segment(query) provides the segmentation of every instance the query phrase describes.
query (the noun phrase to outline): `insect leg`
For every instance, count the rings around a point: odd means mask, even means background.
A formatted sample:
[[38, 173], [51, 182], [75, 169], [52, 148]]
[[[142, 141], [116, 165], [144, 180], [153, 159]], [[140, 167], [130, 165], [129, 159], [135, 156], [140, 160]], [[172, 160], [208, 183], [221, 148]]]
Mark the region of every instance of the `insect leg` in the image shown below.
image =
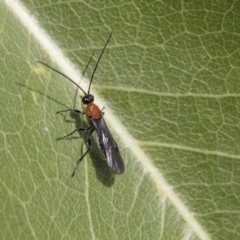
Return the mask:
[[62, 137], [57, 138], [57, 140], [64, 139], [74, 134], [75, 132], [80, 131], [87, 131], [91, 129], [93, 127], [90, 127], [86, 128], [76, 128], [75, 130], [68, 134]]
[[75, 172], [77, 169], [80, 163], [92, 147], [92, 144], [90, 138], [91, 134], [93, 133], [95, 129], [93, 127], [89, 127], [89, 131], [90, 130], [87, 138], [88, 144], [88, 148], [81, 158], [78, 160], [74, 169], [71, 176], [74, 177], [75, 173]]
[[57, 111], [57, 115], [59, 113], [70, 111], [71, 111], [75, 113], [79, 113], [80, 115], [80, 113], [85, 114], [85, 112], [81, 112], [80, 110], [74, 109], [67, 109], [65, 110]]

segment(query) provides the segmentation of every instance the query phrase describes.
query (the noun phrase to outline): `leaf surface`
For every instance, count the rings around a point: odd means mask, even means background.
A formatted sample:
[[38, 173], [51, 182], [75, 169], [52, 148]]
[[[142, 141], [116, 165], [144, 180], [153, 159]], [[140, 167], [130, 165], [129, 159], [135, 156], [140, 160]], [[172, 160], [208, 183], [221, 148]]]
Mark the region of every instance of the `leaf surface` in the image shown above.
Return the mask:
[[[240, 153], [239, 144], [240, 128], [240, 97], [239, 5], [238, 1], [218, 2], [205, 2], [198, 0], [193, 2], [167, 1], [152, 2], [106, 1], [102, 2], [90, 1], [39, 1], [21, 1], [32, 25], [38, 25], [51, 40], [44, 45], [35, 28], [25, 24], [16, 1], [6, 1], [0, 5], [1, 20], [0, 51], [1, 80], [0, 131], [0, 157], [1, 161], [0, 184], [0, 212], [1, 216], [0, 239], [178, 239], [239, 239]], [[69, 133], [77, 126], [87, 126], [85, 116], [69, 113], [55, 114], [60, 110], [76, 107], [83, 110], [79, 96], [72, 84], [58, 74], [35, 62], [41, 60], [61, 71], [66, 69], [78, 69], [76, 81], [85, 89], [93, 69], [111, 29], [113, 29], [113, 36], [97, 69], [92, 87], [96, 103], [104, 109], [106, 121], [119, 147], [126, 166], [126, 173], [113, 177], [93, 136], [93, 148], [78, 168], [75, 177], [70, 177], [76, 162], [86, 150], [86, 133], [75, 134], [72, 138], [59, 141], [55, 139]], [[55, 56], [56, 50], [47, 51], [47, 45], [56, 47], [69, 62], [65, 64], [63, 58]], [[66, 70], [65, 74], [72, 73]]]

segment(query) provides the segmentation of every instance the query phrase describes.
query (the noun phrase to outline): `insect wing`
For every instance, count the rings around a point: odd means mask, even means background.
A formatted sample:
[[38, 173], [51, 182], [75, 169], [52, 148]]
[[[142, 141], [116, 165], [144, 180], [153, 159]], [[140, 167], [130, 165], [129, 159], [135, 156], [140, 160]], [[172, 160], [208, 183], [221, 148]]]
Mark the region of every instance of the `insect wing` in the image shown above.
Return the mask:
[[102, 118], [96, 119], [92, 119], [92, 122], [97, 133], [102, 150], [104, 153], [106, 157], [108, 166], [110, 167], [115, 174], [120, 174], [124, 173], [125, 169], [123, 160], [120, 154], [118, 147], [111, 134], [104, 120], [103, 116], [100, 117]]

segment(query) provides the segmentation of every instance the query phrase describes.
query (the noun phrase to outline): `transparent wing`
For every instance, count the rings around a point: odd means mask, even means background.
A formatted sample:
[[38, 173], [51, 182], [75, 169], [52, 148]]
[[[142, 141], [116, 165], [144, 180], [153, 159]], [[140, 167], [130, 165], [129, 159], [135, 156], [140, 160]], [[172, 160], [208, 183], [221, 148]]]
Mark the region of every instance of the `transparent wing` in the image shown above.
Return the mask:
[[111, 134], [104, 120], [103, 116], [102, 115], [100, 119], [91, 119], [91, 120], [98, 135], [99, 140], [102, 150], [105, 154], [108, 166], [110, 167], [115, 174], [120, 174], [124, 173], [125, 169], [123, 160], [120, 154], [118, 147]]

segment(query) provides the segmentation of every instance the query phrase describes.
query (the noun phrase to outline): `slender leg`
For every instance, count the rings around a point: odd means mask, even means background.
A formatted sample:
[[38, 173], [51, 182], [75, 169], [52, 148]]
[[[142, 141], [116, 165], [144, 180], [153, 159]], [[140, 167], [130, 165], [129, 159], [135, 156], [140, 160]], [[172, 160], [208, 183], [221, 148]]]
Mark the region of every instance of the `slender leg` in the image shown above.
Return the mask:
[[87, 127], [89, 128], [76, 128], [75, 130], [68, 134], [62, 137], [57, 138], [57, 140], [65, 139], [66, 138], [74, 134], [75, 132], [80, 131], [87, 131], [91, 129], [91, 127]]
[[92, 144], [90, 138], [91, 134], [93, 133], [95, 129], [92, 127], [90, 127], [89, 130], [90, 130], [87, 138], [88, 144], [88, 148], [81, 158], [77, 161], [76, 165], [71, 176], [74, 177], [75, 173], [75, 172], [77, 169], [79, 165], [83, 159], [90, 150], [92, 148]]
[[57, 115], [59, 113], [70, 111], [77, 113], [79, 113], [80, 115], [80, 113], [84, 114], [86, 113], [79, 111], [81, 110], [73, 109], [67, 109], [65, 110], [57, 111]]

